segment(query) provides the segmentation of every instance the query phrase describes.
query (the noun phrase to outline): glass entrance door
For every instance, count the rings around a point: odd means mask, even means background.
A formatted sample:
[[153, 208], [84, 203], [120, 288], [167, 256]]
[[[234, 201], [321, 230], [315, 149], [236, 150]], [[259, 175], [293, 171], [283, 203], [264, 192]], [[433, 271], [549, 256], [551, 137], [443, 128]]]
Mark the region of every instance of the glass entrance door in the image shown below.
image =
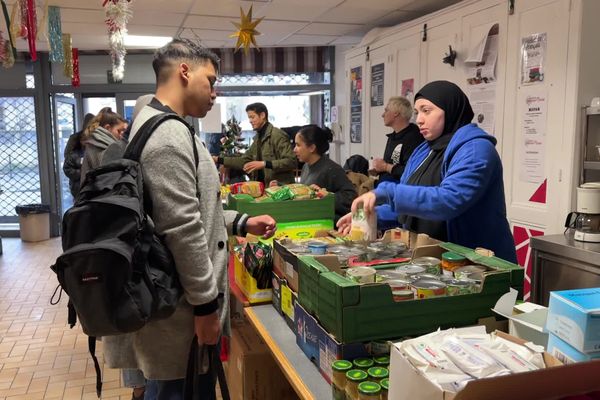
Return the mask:
[[[76, 114], [76, 99], [60, 95], [53, 96], [53, 119], [55, 146], [56, 151], [55, 158], [57, 163], [56, 167], [60, 175], [59, 195], [60, 201], [60, 215], [62, 216], [66, 210], [73, 205], [73, 198], [70, 190], [69, 181], [69, 177], [65, 175], [64, 167], [65, 159], [65, 150], [70, 137], [76, 132], [77, 121]], [[68, 157], [74, 156], [70, 151]], [[72, 141], [71, 145], [76, 144]]]

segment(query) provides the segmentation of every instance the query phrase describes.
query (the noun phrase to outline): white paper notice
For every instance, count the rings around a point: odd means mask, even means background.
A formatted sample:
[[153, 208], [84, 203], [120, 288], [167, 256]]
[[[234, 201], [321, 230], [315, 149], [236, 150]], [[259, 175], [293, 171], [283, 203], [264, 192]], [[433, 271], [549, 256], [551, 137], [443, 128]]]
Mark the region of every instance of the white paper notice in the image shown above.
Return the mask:
[[485, 44], [484, 49], [485, 49], [479, 62], [465, 62], [467, 67], [467, 81], [469, 85], [475, 85], [493, 82], [496, 80], [495, 71], [498, 53], [498, 35], [490, 35], [483, 43]]
[[523, 140], [520, 177], [521, 181], [533, 183], [542, 183], [545, 178], [545, 137], [547, 114], [547, 96], [543, 94], [532, 95], [526, 96], [523, 108], [522, 134]]
[[478, 124], [478, 126], [490, 134], [494, 136], [494, 121], [496, 86], [495, 84], [486, 84], [482, 85], [469, 86], [469, 98], [474, 114], [473, 122]]
[[532, 84], [544, 81], [546, 51], [547, 47], [547, 33], [539, 33], [537, 34], [532, 34], [526, 37], [522, 38], [521, 55], [521, 83], [526, 84]]

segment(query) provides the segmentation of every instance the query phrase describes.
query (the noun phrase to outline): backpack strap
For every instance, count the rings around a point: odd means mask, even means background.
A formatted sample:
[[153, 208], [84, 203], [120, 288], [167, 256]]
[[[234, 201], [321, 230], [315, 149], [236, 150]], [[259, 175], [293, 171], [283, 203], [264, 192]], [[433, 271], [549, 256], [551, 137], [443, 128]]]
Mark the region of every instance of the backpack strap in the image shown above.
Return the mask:
[[186, 126], [191, 134], [196, 168], [198, 168], [199, 163], [199, 159], [197, 147], [195, 140], [195, 130], [185, 120], [175, 113], [162, 113], [154, 116], [149, 119], [139, 128], [134, 137], [129, 143], [123, 157], [129, 159], [140, 162], [142, 152], [148, 140], [159, 125], [168, 120], [173, 119], [178, 120]]
[[96, 346], [96, 336], [88, 336], [88, 346], [89, 352], [93, 360], [96, 374], [96, 393], [98, 398], [102, 397], [101, 396], [102, 388], [102, 379], [100, 366], [97, 358], [95, 354]]

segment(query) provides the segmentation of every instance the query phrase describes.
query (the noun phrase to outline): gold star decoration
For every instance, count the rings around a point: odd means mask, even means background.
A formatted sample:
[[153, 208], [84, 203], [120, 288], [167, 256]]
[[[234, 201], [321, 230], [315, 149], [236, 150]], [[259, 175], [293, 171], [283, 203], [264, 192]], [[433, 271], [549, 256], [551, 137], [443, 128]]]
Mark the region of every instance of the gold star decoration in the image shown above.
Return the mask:
[[262, 17], [252, 22], [252, 5], [246, 15], [240, 6], [241, 23], [233, 22], [232, 23], [238, 30], [238, 31], [228, 36], [232, 38], [237, 37], [236, 50], [236, 53], [242, 45], [244, 48], [244, 53], [247, 54], [251, 44], [253, 44], [256, 49], [260, 51], [254, 37], [261, 34], [254, 28], [262, 21], [264, 17]]

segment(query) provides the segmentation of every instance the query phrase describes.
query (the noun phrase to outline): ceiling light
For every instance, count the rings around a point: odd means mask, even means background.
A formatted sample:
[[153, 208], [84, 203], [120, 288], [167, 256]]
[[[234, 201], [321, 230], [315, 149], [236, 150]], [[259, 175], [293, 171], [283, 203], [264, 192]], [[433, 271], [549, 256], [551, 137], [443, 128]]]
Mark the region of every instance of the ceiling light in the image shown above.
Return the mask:
[[139, 47], [158, 48], [164, 46], [172, 40], [172, 37], [162, 36], [150, 36], [130, 35], [126, 35], [124, 39], [125, 46], [130, 47]]

